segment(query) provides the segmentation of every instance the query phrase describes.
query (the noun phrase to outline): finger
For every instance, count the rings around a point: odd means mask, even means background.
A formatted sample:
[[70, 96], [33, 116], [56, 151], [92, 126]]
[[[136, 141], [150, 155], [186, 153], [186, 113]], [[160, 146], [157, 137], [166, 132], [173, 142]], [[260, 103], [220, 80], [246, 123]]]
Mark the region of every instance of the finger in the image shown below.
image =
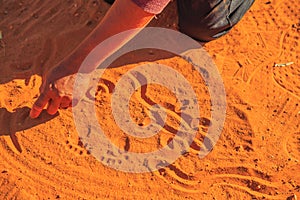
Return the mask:
[[71, 106], [71, 99], [68, 97], [64, 96], [61, 100], [60, 104], [60, 108], [65, 109]]
[[80, 101], [78, 100], [80, 99], [76, 99], [74, 97], [71, 103], [71, 106], [74, 107], [78, 105]]
[[54, 115], [57, 111], [59, 108], [61, 100], [61, 98], [57, 97], [58, 98], [51, 99], [49, 102], [48, 106], [47, 111], [50, 115]]
[[33, 119], [38, 117], [42, 111], [44, 107], [45, 107], [49, 100], [49, 97], [47, 96], [43, 93], [42, 92], [34, 104], [30, 112], [30, 117], [33, 118]]

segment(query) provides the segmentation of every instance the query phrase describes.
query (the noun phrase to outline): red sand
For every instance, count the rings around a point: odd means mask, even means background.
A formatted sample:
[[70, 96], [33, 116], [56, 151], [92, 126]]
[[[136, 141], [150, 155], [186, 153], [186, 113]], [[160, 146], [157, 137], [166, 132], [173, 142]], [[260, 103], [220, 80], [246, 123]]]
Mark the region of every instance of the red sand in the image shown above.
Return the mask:
[[[54, 66], [86, 37], [103, 17], [109, 6], [101, 1], [36, 1], [2, 1], [0, 7], [0, 29], [4, 38], [0, 41], [0, 118], [0, 199], [192, 199], [286, 199], [294, 195], [300, 196], [300, 105], [300, 70], [299, 66], [300, 6], [298, 1], [257, 1], [243, 19], [228, 35], [206, 45], [205, 47], [216, 63], [223, 79], [227, 95], [227, 114], [224, 129], [219, 141], [210, 154], [202, 160], [198, 158], [199, 147], [201, 140], [207, 129], [207, 123], [203, 121], [189, 152], [167, 167], [154, 173], [135, 174], [125, 173], [108, 168], [98, 161], [83, 148], [75, 128], [71, 110], [60, 111], [58, 116], [52, 119], [45, 113], [37, 120], [30, 120], [27, 115], [38, 94], [42, 72]], [[136, 152], [146, 152], [165, 145], [173, 135], [167, 130], [154, 137], [143, 140], [128, 136], [115, 125], [110, 110], [111, 84], [116, 84], [118, 78], [128, 70], [139, 64], [132, 64], [145, 57], [178, 69], [191, 83], [201, 103], [201, 118], [210, 118], [207, 90], [203, 83], [194, 80], [201, 80], [199, 74], [192, 71], [187, 63], [177, 57], [162, 58], [158, 52], [150, 53], [145, 50], [126, 55], [114, 63], [120, 67], [107, 70], [100, 85], [102, 89], [97, 98], [96, 104], [99, 122], [111, 140], [118, 146]], [[171, 115], [176, 107], [176, 98], [164, 88], [156, 85], [148, 85], [146, 96], [166, 107]], [[146, 124], [150, 121], [146, 114], [140, 111], [147, 109], [139, 89], [133, 97], [130, 109], [133, 118], [137, 123]], [[172, 3], [164, 13], [152, 22], [150, 26], [176, 27], [174, 7]], [[170, 118], [166, 123], [171, 127], [177, 127], [177, 120]], [[295, 62], [290, 66], [274, 67], [274, 63], [286, 63]]]

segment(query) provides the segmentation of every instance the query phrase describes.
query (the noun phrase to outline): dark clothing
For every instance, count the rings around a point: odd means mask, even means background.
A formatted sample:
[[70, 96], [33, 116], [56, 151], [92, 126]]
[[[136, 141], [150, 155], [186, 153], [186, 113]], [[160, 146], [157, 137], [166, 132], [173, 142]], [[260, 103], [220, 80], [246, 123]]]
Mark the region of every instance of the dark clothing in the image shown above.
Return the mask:
[[[255, 0], [177, 0], [178, 9], [179, 17], [179, 27], [181, 32], [199, 41], [203, 42], [207, 42], [218, 38], [222, 36], [228, 32], [233, 26], [237, 24], [251, 6]], [[171, 0], [131, 0], [147, 12], [151, 13], [156, 14], [160, 13], [166, 6]], [[111, 0], [105, 0], [108, 1], [113, 1]]]
[[251, 6], [255, 0], [177, 0], [178, 5], [179, 19], [179, 25], [180, 31], [188, 35], [193, 38], [203, 42], [207, 42], [218, 38], [222, 36], [228, 32], [233, 26], [237, 24]]

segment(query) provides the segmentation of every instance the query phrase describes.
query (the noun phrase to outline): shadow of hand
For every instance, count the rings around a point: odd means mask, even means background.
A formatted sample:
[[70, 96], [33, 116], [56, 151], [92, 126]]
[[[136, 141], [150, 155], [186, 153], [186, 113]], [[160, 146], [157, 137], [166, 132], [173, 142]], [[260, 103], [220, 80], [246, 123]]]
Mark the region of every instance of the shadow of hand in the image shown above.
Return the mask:
[[58, 116], [58, 114], [52, 116], [50, 115], [45, 111], [43, 111], [39, 117], [35, 119], [31, 119], [29, 116], [30, 108], [28, 107], [22, 107], [24, 108], [19, 108], [15, 110], [11, 113], [5, 108], [0, 108], [0, 136], [7, 135], [15, 134], [16, 132], [26, 130], [48, 121]]
[[39, 117], [35, 119], [31, 119], [29, 116], [30, 108], [28, 107], [22, 107], [24, 108], [19, 108], [15, 110], [11, 113], [5, 108], [0, 108], [0, 137], [3, 136], [10, 136], [11, 139], [13, 144], [17, 150], [21, 153], [22, 151], [21, 147], [15, 134], [16, 132], [26, 130], [38, 125], [46, 122], [58, 116], [58, 114], [52, 116], [50, 115], [44, 110]]

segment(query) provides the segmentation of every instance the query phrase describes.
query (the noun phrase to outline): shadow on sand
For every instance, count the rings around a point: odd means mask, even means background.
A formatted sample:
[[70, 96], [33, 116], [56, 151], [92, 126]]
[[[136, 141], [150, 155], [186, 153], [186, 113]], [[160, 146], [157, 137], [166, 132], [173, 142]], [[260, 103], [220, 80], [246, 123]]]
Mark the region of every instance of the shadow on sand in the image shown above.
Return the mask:
[[22, 152], [22, 150], [15, 135], [16, 132], [23, 131], [44, 123], [58, 116], [60, 114], [57, 114], [52, 116], [50, 115], [44, 110], [41, 114], [37, 119], [31, 119], [29, 116], [30, 108], [28, 107], [24, 107], [16, 109], [15, 108], [14, 112], [10, 112], [5, 108], [0, 108], [0, 137], [3, 136], [10, 136], [11, 139], [14, 145], [19, 152]]

